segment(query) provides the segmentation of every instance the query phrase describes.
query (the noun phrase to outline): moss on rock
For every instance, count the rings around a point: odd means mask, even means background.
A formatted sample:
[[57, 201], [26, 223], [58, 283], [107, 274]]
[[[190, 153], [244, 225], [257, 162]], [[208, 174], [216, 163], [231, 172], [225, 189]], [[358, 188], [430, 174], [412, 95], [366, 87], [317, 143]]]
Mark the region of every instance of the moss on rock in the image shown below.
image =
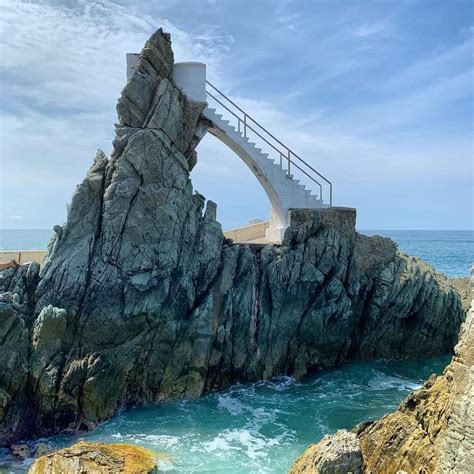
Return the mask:
[[37, 459], [30, 468], [29, 474], [74, 474], [78, 473], [99, 474], [145, 474], [158, 472], [157, 465], [159, 455], [142, 447], [124, 444], [111, 444], [80, 442], [70, 447], [48, 454]]

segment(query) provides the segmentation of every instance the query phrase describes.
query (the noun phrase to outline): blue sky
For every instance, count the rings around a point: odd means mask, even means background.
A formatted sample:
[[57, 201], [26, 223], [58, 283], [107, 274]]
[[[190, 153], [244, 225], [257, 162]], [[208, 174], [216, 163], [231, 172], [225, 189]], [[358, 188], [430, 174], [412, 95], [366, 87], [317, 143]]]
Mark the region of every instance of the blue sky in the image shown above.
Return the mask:
[[[334, 182], [334, 204], [358, 208], [358, 228], [387, 229], [467, 229], [473, 226], [473, 159], [474, 3], [469, 0], [431, 1], [240, 1], [236, 0], [188, 1], [36, 1], [0, 0], [0, 69], [1, 228], [45, 228], [64, 221], [67, 202], [93, 160], [97, 147], [110, 154], [116, 117], [115, 104], [125, 80], [125, 53], [139, 51], [147, 37], [160, 26], [171, 33], [176, 61], [199, 60], [208, 64], [208, 77], [298, 153]], [[253, 218], [268, 218], [269, 201], [246, 165], [210, 135], [198, 147], [198, 164], [191, 176], [196, 189], [218, 203], [218, 217], [225, 229], [241, 225]]]

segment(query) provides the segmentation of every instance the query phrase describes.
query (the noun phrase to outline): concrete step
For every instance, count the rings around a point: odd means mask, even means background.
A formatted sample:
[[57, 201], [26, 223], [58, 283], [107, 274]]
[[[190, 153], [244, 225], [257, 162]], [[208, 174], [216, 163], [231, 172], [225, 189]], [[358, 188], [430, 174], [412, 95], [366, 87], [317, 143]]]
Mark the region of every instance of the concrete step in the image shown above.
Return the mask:
[[[243, 132], [239, 132], [234, 125], [231, 125], [229, 120], [223, 118], [223, 115], [219, 114], [213, 109], [207, 108], [205, 112], [206, 117], [210, 120], [232, 141], [250, 155], [258, 166], [262, 166], [269, 171], [274, 170], [269, 174], [267, 179], [272, 180], [276, 179], [282, 180], [291, 181], [293, 188], [294, 197], [300, 196], [301, 201], [307, 204], [308, 200], [314, 203], [317, 207], [321, 201], [317, 199], [317, 196], [313, 195], [310, 190], [300, 183], [300, 180], [296, 180], [292, 173], [288, 174], [286, 169], [281, 166], [279, 158], [275, 159], [271, 158], [267, 152], [264, 152], [262, 148], [258, 147], [256, 143], [243, 135]], [[265, 172], [263, 168], [261, 171], [265, 176]], [[282, 164], [285, 162], [282, 159]], [[266, 165], [263, 163], [269, 163]], [[280, 176], [280, 178], [275, 177]]]

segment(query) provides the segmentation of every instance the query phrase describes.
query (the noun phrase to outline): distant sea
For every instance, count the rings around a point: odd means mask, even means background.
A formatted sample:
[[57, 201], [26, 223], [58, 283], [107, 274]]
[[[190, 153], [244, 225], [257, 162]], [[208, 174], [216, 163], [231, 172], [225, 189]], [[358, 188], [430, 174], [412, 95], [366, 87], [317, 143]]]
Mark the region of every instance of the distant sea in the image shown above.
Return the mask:
[[[474, 231], [468, 230], [434, 230], [359, 230], [366, 235], [379, 235], [392, 238], [398, 245], [401, 250], [410, 255], [417, 256], [431, 264], [439, 271], [449, 276], [470, 276], [470, 267], [474, 262]], [[54, 231], [47, 229], [0, 229], [0, 250], [24, 250], [45, 249]]]
[[443, 273], [450, 277], [459, 276], [470, 276], [470, 269], [474, 262], [474, 230], [360, 230], [359, 232], [366, 235], [380, 235], [385, 237], [389, 237], [397, 243], [400, 250], [412, 256], [416, 256], [429, 263], [438, 271]]

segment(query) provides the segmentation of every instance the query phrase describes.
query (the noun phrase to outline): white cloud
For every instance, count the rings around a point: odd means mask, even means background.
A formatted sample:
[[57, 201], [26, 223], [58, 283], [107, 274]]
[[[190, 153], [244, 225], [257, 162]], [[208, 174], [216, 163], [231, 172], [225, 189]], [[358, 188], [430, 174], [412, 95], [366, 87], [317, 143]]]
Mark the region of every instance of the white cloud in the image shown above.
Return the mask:
[[370, 24], [366, 24], [360, 26], [355, 29], [354, 34], [356, 37], [363, 38], [370, 37], [375, 35], [386, 34], [389, 29], [387, 25], [383, 23], [372, 23]]
[[100, 110], [114, 103], [124, 83], [125, 73], [125, 53], [139, 51], [145, 41], [159, 25], [171, 33], [176, 60], [204, 60], [211, 70], [218, 69], [219, 62], [232, 40], [230, 36], [208, 29], [191, 34], [176, 27], [165, 19], [137, 15], [131, 7], [123, 7], [106, 0], [92, 2], [83, 0], [76, 2], [73, 8], [44, 2], [30, 3], [16, 0], [10, 1], [1, 1], [2, 12], [0, 27], [2, 34], [0, 64], [14, 80], [3, 83], [5, 95], [33, 102], [35, 106], [89, 110]]
[[441, 79], [445, 80], [468, 71], [472, 74], [473, 68], [472, 55], [474, 47], [474, 38], [472, 33], [468, 38], [451, 46], [438, 49], [402, 68], [394, 75], [388, 78], [380, 85], [386, 90], [391, 90], [398, 91], [405, 93], [407, 89], [424, 88], [428, 85]]
[[2, 104], [0, 111], [0, 151], [2, 218], [8, 219], [5, 209], [23, 214], [25, 221], [34, 222], [35, 227], [50, 226], [65, 219], [65, 207], [77, 183], [81, 181], [92, 161], [97, 147], [110, 154], [116, 118], [115, 103], [125, 82], [125, 53], [140, 50], [148, 37], [160, 26], [172, 34], [173, 48], [176, 60], [201, 60], [207, 63], [211, 71], [220, 69], [218, 65], [232, 42], [232, 37], [209, 27], [189, 33], [176, 27], [166, 19], [137, 14], [132, 7], [125, 8], [107, 0], [89, 1], [81, 0], [68, 7], [54, 2], [0, 1], [1, 14], [0, 21], [0, 56]]

